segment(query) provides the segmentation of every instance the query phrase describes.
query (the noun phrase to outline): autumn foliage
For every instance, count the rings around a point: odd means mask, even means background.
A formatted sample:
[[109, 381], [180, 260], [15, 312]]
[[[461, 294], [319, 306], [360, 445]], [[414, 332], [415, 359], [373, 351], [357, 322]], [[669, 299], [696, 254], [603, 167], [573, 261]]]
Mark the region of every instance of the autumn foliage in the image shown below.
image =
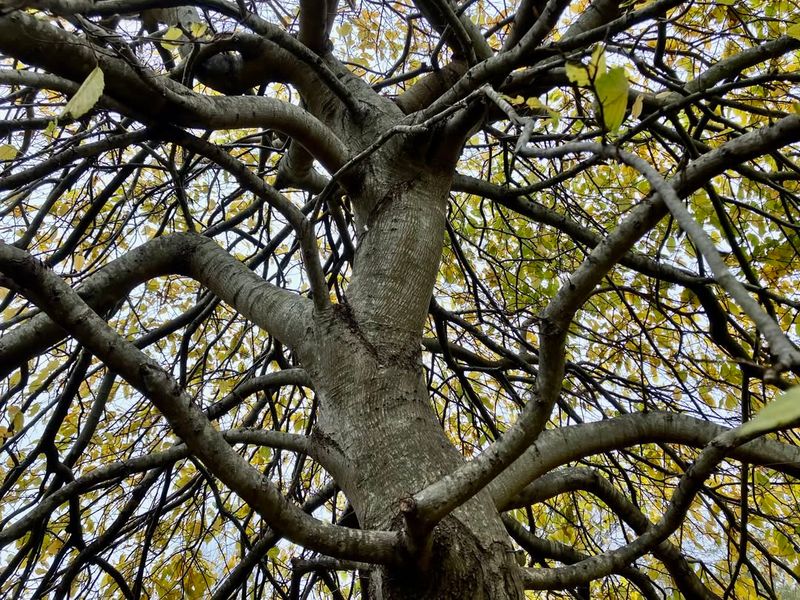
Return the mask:
[[793, 598], [800, 586], [800, 407], [800, 114], [800, 7], [784, 0], [687, 0], [353, 1], [12, 0], [0, 4], [0, 596], [6, 598], [454, 598]]

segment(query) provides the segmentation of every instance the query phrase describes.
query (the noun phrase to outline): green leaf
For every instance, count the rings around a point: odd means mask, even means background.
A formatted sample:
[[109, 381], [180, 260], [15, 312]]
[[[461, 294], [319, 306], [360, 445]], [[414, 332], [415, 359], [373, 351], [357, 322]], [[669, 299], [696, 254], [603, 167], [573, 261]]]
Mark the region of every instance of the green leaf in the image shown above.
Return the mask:
[[567, 78], [568, 76], [569, 81], [581, 87], [588, 86], [589, 82], [589, 75], [587, 69], [582, 65], [571, 63], [567, 63], [565, 67]]
[[763, 433], [787, 426], [800, 420], [800, 386], [795, 386], [782, 393], [773, 401], [762, 408], [755, 417], [741, 426], [740, 431], [744, 434]]
[[78, 90], [65, 107], [60, 116], [62, 117], [69, 116], [74, 119], [79, 118], [89, 111], [97, 102], [103, 93], [104, 85], [104, 75], [102, 70], [98, 66], [89, 74]]
[[10, 161], [15, 159], [17, 155], [17, 149], [12, 146], [8, 144], [0, 145], [0, 161]]
[[624, 67], [616, 67], [601, 75], [595, 81], [595, 90], [602, 109], [603, 122], [608, 131], [616, 131], [624, 120], [627, 105], [629, 84]]
[[795, 24], [787, 28], [786, 33], [788, 35], [796, 39], [800, 39], [800, 24]]

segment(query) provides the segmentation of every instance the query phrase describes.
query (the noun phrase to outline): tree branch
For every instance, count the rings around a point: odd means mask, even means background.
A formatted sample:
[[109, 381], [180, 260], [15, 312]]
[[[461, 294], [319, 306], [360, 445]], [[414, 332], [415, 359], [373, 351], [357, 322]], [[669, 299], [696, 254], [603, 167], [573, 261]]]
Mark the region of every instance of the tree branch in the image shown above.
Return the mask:
[[484, 60], [492, 56], [493, 52], [478, 28], [467, 15], [456, 13], [449, 0], [416, 0], [414, 3], [425, 18], [444, 39], [457, 58], [465, 58], [469, 64], [473, 64], [479, 60]]
[[[237, 588], [244, 583], [252, 570], [264, 557], [269, 549], [280, 540], [280, 536], [268, 528], [252, 546], [247, 555], [232, 569], [228, 575], [214, 590], [212, 600], [229, 600]], [[337, 490], [336, 485], [328, 484], [313, 496], [305, 501], [301, 508], [306, 512], [311, 513], [318, 508], [328, 500], [333, 497]]]
[[762, 432], [744, 433], [738, 428], [724, 432], [712, 439], [681, 478], [679, 483], [661, 520], [643, 533], [634, 541], [619, 548], [581, 561], [573, 565], [561, 568], [528, 570], [524, 576], [527, 589], [555, 589], [582, 584], [613, 572], [646, 553], [664, 540], [681, 525], [695, 497], [706, 480], [721, 461], [738, 446], [762, 434]]
[[299, 241], [306, 271], [308, 275], [315, 308], [323, 312], [329, 309], [331, 305], [326, 281], [319, 256], [315, 233], [313, 225], [305, 215], [284, 196], [223, 149], [198, 137], [176, 128], [170, 127], [164, 129], [164, 134], [170, 139], [208, 158], [233, 175], [244, 188], [249, 190], [280, 211], [294, 229]]
[[[534, 481], [525, 491], [526, 503], [539, 503], [560, 494], [581, 490], [591, 493], [602, 501], [640, 536], [653, 526], [643, 513], [608, 481], [596, 471], [588, 468], [572, 467], [551, 472]], [[678, 547], [666, 540], [653, 548], [653, 555], [664, 564], [684, 597], [702, 600], [718, 600], [718, 596], [712, 593], [700, 580]], [[573, 562], [588, 558], [584, 556]]]
[[313, 52], [324, 55], [332, 27], [337, 13], [338, 0], [300, 0], [298, 40]]
[[[0, 547], [18, 539], [35, 526], [61, 505], [84, 492], [116, 479], [169, 466], [193, 455], [185, 443], [179, 443], [166, 450], [152, 453], [136, 458], [103, 465], [73, 480], [36, 502], [35, 506], [14, 523], [3, 521], [0, 530]], [[292, 451], [309, 456], [324, 467], [330, 458], [335, 461], [341, 461], [342, 457], [338, 456], [329, 448], [324, 447], [313, 439], [306, 436], [270, 430], [254, 430], [246, 428], [229, 430], [221, 432], [224, 439], [231, 444], [250, 444]]]
[[0, 267], [7, 277], [11, 272], [15, 282], [28, 297], [112, 369], [153, 402], [179, 436], [211, 472], [247, 502], [279, 533], [291, 541], [332, 556], [364, 561], [396, 564], [400, 561], [400, 536], [395, 532], [363, 531], [330, 525], [314, 519], [283, 497], [273, 483], [265, 478], [234, 450], [166, 371], [132, 344], [119, 336], [62, 280], [25, 252], [4, 244], [0, 248]]
[[[551, 558], [566, 564], [573, 564], [588, 559], [587, 555], [576, 550], [571, 546], [537, 536], [524, 528], [519, 522], [504, 515], [503, 523], [510, 534], [519, 545], [533, 557]], [[633, 567], [626, 565], [615, 571], [637, 586], [647, 600], [661, 598], [655, 592], [651, 580], [641, 571]], [[524, 575], [531, 571], [526, 569], [523, 573], [523, 581], [525, 582]]]
[[[532, 481], [558, 467], [579, 459], [611, 450], [649, 443], [676, 443], [702, 448], [716, 437], [730, 430], [707, 421], [680, 414], [664, 412], [648, 412], [625, 415], [605, 420], [544, 431], [522, 456], [491, 483], [490, 491], [499, 509], [506, 510], [527, 505], [530, 499], [535, 499], [536, 489], [522, 488]], [[772, 469], [800, 479], [800, 449], [789, 445], [762, 439], [739, 446], [730, 454], [731, 458]]]
[[[665, 206], [659, 194], [633, 208], [626, 219], [596, 247], [549, 303], [541, 318], [539, 368], [536, 394], [526, 405], [514, 426], [505, 432], [502, 438], [491, 445], [476, 458], [454, 472], [416, 494], [410, 506], [413, 519], [422, 527], [431, 527], [447, 514], [481, 489], [523, 453], [544, 427], [560, 392], [564, 368], [564, 345], [569, 324], [576, 312], [597, 284], [642, 235], [651, 229], [664, 214]], [[680, 190], [723, 171], [730, 165], [759, 155], [797, 140], [800, 136], [800, 117], [792, 115], [771, 126], [745, 134], [690, 163], [672, 186]]]
[[258, 127], [275, 129], [296, 139], [332, 173], [343, 164], [349, 154], [344, 145], [329, 129], [309, 113], [298, 106], [269, 98], [250, 96], [208, 96], [199, 94], [138, 64], [132, 64], [111, 54], [108, 49], [93, 45], [84, 39], [25, 13], [16, 11], [0, 16], [0, 52], [75, 81], [83, 81], [92, 69], [99, 64], [105, 75], [105, 94], [129, 109], [129, 116], [149, 122], [166, 122], [180, 126], [219, 129]]
[[[732, 275], [716, 249], [711, 239], [683, 205], [674, 190], [658, 172], [645, 161], [616, 147], [589, 142], [577, 142], [550, 149], [524, 149], [522, 153], [528, 156], [555, 157], [577, 152], [591, 152], [599, 156], [620, 161], [635, 169], [646, 178], [652, 189], [661, 199], [683, 230], [687, 233], [710, 266], [718, 283], [725, 289], [750, 318], [765, 338], [777, 359], [775, 370], [779, 373], [786, 368], [800, 365], [800, 353], [796, 350], [778, 324], [749, 294], [741, 283]], [[576, 272], [571, 278], [569, 286], [562, 287], [559, 293], [549, 307], [545, 314], [561, 326], [565, 326], [589, 294], [590, 288], [596, 284], [596, 275], [583, 279]], [[596, 270], [596, 264], [586, 262], [587, 272]]]
[[[249, 319], [291, 347], [299, 343], [305, 331], [305, 324], [310, 315], [310, 302], [294, 293], [284, 290], [266, 282], [208, 238], [194, 234], [182, 233], [154, 239], [138, 247], [110, 263], [88, 278], [77, 291], [81, 298], [97, 313], [104, 314], [135, 287], [152, 278], [169, 274], [185, 274], [197, 280]], [[20, 326], [0, 337], [0, 376], [6, 375], [30, 358], [65, 337], [65, 331], [45, 314], [39, 314]]]

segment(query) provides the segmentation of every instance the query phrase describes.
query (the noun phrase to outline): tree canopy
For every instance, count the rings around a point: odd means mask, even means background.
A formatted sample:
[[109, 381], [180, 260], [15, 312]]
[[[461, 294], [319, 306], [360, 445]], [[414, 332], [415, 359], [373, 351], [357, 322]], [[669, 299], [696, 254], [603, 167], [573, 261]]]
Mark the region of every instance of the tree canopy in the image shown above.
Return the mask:
[[0, 10], [0, 598], [444, 598], [791, 598], [800, 584], [800, 401], [800, 162], [800, 5], [787, 0], [493, 0], [382, 2], [374, 0], [4, 0]]

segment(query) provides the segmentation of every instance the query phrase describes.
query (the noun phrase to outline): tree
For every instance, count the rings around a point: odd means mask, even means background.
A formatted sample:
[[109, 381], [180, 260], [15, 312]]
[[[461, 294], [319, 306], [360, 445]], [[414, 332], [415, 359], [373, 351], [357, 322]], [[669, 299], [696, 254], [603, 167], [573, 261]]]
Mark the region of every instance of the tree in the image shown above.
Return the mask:
[[0, 413], [0, 597], [508, 599], [526, 597], [773, 598], [800, 583], [798, 401], [792, 385], [799, 373], [800, 198], [797, 7], [791, 2], [552, 0], [388, 3], [299, 0], [299, 4], [215, 0], [8, 0], [0, 8], [2, 110], [0, 154], [2, 315]]

